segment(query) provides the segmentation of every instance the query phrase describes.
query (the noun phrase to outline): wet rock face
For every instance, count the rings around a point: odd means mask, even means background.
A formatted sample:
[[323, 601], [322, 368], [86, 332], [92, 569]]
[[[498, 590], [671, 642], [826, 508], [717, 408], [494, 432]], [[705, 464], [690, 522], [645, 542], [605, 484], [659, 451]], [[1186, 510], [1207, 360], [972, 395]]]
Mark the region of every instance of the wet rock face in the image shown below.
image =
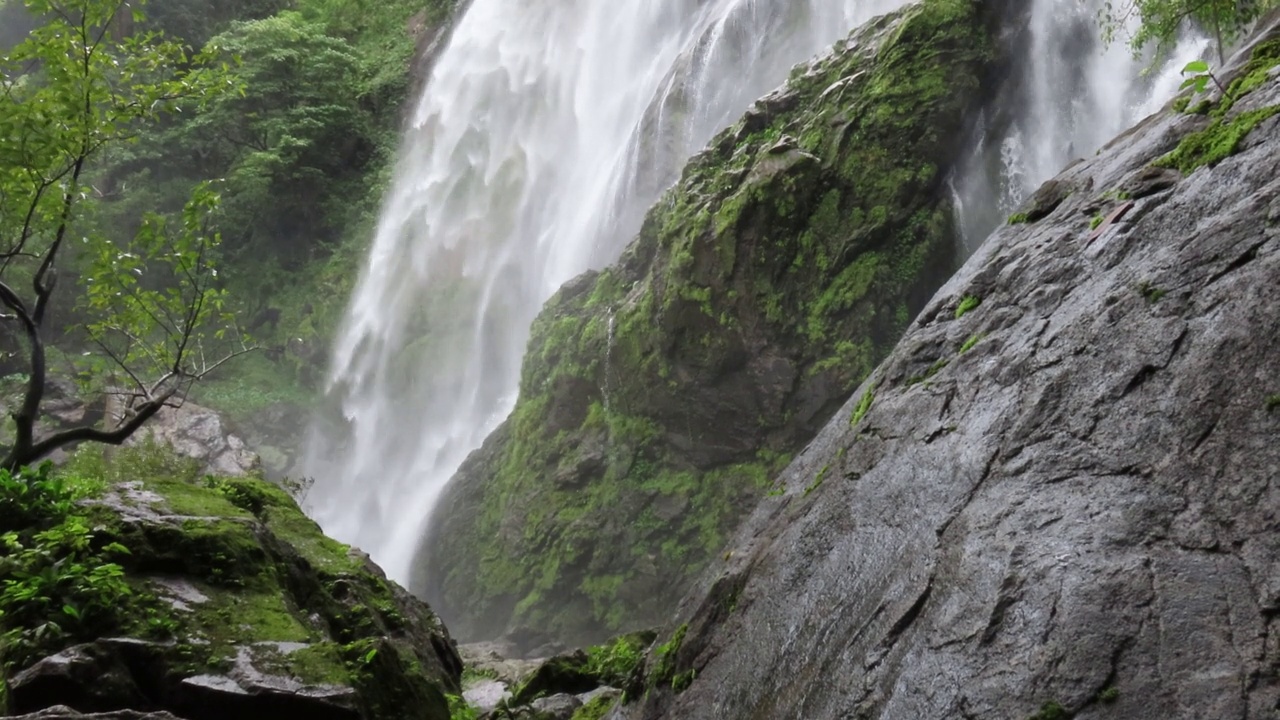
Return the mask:
[[[632, 718], [1069, 718], [1252, 718], [1272, 716], [1280, 699], [1275, 619], [1280, 608], [1280, 442], [1280, 116], [1280, 74], [1280, 32], [1273, 22], [1269, 40], [1223, 73], [1258, 80], [1233, 102], [1217, 100], [1206, 116], [1160, 112], [1089, 160], [1064, 171], [1025, 211], [1042, 217], [999, 230], [928, 305], [901, 343], [781, 479], [786, 494], [765, 500], [744, 527], [729, 558], [683, 606], [676, 671], [694, 673], [687, 687], [661, 686], [628, 714]], [[1184, 175], [1169, 172], [1220, 128], [1263, 119], [1233, 141], [1230, 151]]]
[[679, 183], [649, 212], [640, 233], [617, 264], [569, 282], [536, 319], [522, 373], [521, 396], [510, 419], [462, 466], [436, 510], [412, 584], [465, 640], [492, 638], [520, 625], [542, 628], [572, 644], [590, 644], [629, 624], [661, 623], [692, 578], [718, 555], [739, 520], [768, 489], [770, 479], [815, 433], [892, 346], [915, 312], [955, 266], [949, 200], [943, 184], [967, 118], [982, 103], [983, 80], [995, 62], [995, 5], [964, 0], [930, 0], [901, 13], [874, 20], [815, 63], [795, 70], [789, 84], [763, 99], [689, 163]]

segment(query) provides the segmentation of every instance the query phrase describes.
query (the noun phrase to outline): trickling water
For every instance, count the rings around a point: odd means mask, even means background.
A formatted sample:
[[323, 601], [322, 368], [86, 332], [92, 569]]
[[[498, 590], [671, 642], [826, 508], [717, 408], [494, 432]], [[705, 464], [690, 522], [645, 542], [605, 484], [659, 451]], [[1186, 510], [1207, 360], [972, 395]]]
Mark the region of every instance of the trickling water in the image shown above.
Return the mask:
[[[759, 97], [782, 81], [792, 65], [816, 54], [871, 17], [906, 4], [906, 0], [474, 0], [438, 59], [407, 134], [397, 175], [383, 211], [369, 257], [333, 354], [328, 396], [331, 410], [315, 422], [304, 471], [315, 479], [308, 508], [331, 535], [367, 550], [395, 578], [404, 580], [430, 510], [450, 476], [512, 409], [529, 328], [542, 303], [567, 279], [615, 259], [638, 228], [643, 213], [673, 180], [687, 157]], [[1066, 162], [1068, 142], [1089, 152], [1142, 110], [1129, 104], [1137, 69], [1120, 48], [1103, 55], [1080, 27], [1093, 16], [1075, 0], [1034, 0], [1026, 81], [1030, 105], [988, 124], [969, 165], [952, 184], [966, 208], [965, 228], [993, 227], [992, 214]], [[990, 165], [988, 147], [1003, 147], [1010, 142], [1004, 165]]]
[[612, 364], [611, 358], [615, 342], [615, 312], [613, 308], [608, 309], [607, 328], [607, 336], [606, 351], [603, 368], [604, 380], [604, 386], [601, 391], [604, 410], [610, 410], [609, 397], [609, 392], [611, 384], [610, 379]]
[[1021, 50], [1026, 62], [1018, 62], [1015, 74], [1006, 80], [993, 110], [981, 119], [969, 159], [957, 170], [958, 182], [952, 186], [965, 210], [960, 217], [966, 250], [972, 252], [994, 227], [1005, 220], [1040, 183], [1058, 173], [1073, 159], [1088, 156], [1139, 119], [1157, 110], [1173, 95], [1181, 81], [1179, 71], [1188, 61], [1205, 55], [1209, 41], [1191, 36], [1179, 44], [1165, 64], [1147, 69], [1148, 61], [1136, 59], [1122, 41], [1105, 48], [1099, 39], [1098, 3], [1075, 0], [1036, 0], [1031, 4]]

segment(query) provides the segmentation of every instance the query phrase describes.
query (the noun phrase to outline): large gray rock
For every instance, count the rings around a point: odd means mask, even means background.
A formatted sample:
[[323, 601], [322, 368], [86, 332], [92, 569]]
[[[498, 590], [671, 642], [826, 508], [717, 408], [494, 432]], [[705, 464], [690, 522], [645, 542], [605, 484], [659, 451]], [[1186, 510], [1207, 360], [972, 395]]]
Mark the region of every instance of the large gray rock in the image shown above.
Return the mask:
[[[1183, 177], [1148, 166], [1213, 119], [1164, 111], [1058, 178], [1058, 202], [1038, 222], [1002, 228], [932, 300], [895, 351], [780, 479], [781, 497], [766, 499], [746, 524], [725, 564], [682, 607], [682, 642], [652, 663], [654, 688], [631, 718], [878, 718], [898, 720], [961, 718], [1235, 719], [1277, 717], [1280, 646], [1275, 620], [1280, 609], [1280, 168], [1280, 116], [1264, 120], [1239, 144], [1240, 153]], [[1262, 86], [1236, 103], [1226, 117], [1280, 106], [1280, 78], [1273, 70]], [[1094, 232], [1090, 222], [1129, 204], [1123, 215]]]
[[[256, 472], [261, 464], [258, 456], [248, 448], [243, 440], [231, 431], [217, 411], [188, 402], [178, 407], [165, 407], [127, 441], [131, 444], [153, 441], [171, 446], [178, 455], [199, 460], [205, 473], [223, 476], [241, 476]], [[114, 410], [112, 403], [108, 403], [108, 412]]]

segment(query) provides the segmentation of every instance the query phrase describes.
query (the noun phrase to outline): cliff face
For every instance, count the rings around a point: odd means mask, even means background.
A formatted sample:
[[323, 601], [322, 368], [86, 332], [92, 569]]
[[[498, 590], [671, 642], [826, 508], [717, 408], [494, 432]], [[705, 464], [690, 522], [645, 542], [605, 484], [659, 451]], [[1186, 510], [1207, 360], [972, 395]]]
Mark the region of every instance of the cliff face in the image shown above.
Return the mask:
[[690, 163], [681, 180], [650, 212], [639, 235], [617, 265], [570, 282], [546, 307], [533, 327], [517, 406], [511, 418], [463, 466], [435, 513], [413, 588], [435, 604], [459, 636], [470, 639], [526, 624], [577, 642], [598, 639], [623, 623], [641, 625], [663, 619], [690, 580], [716, 556], [745, 512], [768, 490], [770, 479], [813, 435], [897, 340], [909, 320], [956, 266], [950, 204], [942, 184], [996, 57], [994, 4], [966, 0], [930, 0], [870, 23], [813, 65], [797, 69], [787, 86], [762, 100]]
[[1199, 114], [1163, 110], [1049, 183], [928, 304], [902, 341], [782, 477], [785, 494], [764, 500], [741, 531], [720, 570], [686, 601], [660, 664], [664, 672], [632, 718], [1130, 718], [1252, 718], [1272, 716], [1280, 699], [1275, 621], [1280, 602], [1280, 249], [1280, 19], [1273, 17], [1267, 33], [1220, 75], [1232, 98], [1190, 103]]

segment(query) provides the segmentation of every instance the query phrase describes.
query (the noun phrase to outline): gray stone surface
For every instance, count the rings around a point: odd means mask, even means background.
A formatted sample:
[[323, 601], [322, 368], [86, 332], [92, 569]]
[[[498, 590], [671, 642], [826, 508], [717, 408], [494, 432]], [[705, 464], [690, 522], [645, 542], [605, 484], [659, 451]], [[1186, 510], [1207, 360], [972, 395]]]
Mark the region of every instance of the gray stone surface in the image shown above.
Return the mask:
[[[697, 673], [683, 693], [661, 685], [629, 713], [630, 718], [828, 719], [1029, 718], [1050, 702], [1060, 704], [1066, 718], [1139, 720], [1275, 718], [1280, 704], [1280, 643], [1275, 622], [1280, 605], [1280, 122], [1272, 116], [1243, 141], [1240, 154], [1178, 180], [1145, 168], [1208, 118], [1161, 112], [1056, 180], [1068, 193], [1036, 223], [1001, 228], [931, 302], [898, 347], [781, 479], [785, 495], [766, 499], [742, 529], [727, 562], [684, 602], [678, 622], [689, 624], [674, 669]], [[1134, 195], [1134, 207], [1090, 242], [1090, 218], [1120, 206], [1115, 190]], [[1237, 102], [1234, 113], [1280, 104], [1280, 77]], [[981, 297], [981, 306], [956, 318], [963, 297]], [[872, 388], [875, 398], [858, 424], [849, 422]]]
[[568, 720], [582, 704], [578, 698], [572, 695], [564, 694], [558, 694], [535, 700], [529, 705], [540, 719], [544, 717], [548, 720]]
[[[188, 402], [178, 407], [165, 407], [127, 442], [134, 445], [151, 439], [171, 446], [177, 454], [203, 462], [203, 472], [225, 476], [243, 476], [257, 471], [261, 464], [258, 456], [248, 448], [245, 442], [228, 428], [220, 415], [214, 410]], [[114, 409], [109, 402], [108, 411]]]

